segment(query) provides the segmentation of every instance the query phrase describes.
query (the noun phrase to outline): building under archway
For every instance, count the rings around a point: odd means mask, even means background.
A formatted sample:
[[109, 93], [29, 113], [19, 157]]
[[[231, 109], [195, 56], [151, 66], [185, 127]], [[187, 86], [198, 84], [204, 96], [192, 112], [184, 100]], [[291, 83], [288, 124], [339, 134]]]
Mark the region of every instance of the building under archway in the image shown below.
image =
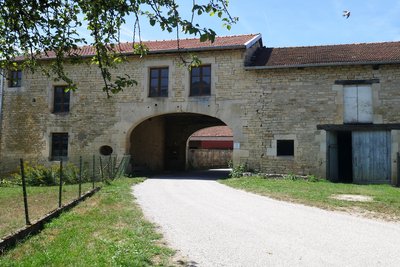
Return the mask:
[[233, 151], [233, 134], [231, 129], [227, 126], [214, 126], [198, 130], [189, 137], [187, 148], [187, 167], [190, 169], [203, 169], [224, 168], [228, 168], [232, 161]]
[[151, 171], [174, 170], [182, 170], [186, 169], [187, 163], [186, 152], [187, 154], [187, 140], [192, 134], [201, 129], [213, 126], [222, 126], [226, 124], [217, 118], [205, 115], [193, 113], [171, 113], [149, 118], [142, 122], [131, 131], [130, 138], [130, 153], [132, 156], [132, 165], [133, 171]]

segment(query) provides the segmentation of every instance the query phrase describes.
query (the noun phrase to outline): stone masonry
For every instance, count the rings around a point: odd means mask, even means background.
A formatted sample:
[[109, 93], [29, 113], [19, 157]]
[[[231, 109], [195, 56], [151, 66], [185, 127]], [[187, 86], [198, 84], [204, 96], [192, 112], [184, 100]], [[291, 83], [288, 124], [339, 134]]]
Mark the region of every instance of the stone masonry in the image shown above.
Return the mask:
[[[190, 71], [181, 64], [181, 54], [175, 52], [150, 54], [144, 57], [132, 56], [113, 71], [114, 76], [125, 73], [135, 78], [138, 84], [108, 99], [102, 89], [103, 85], [98, 67], [87, 64], [66, 66], [67, 72], [77, 84], [78, 90], [71, 93], [70, 112], [63, 114], [53, 114], [53, 87], [62, 84], [37, 73], [23, 71], [22, 87], [8, 87], [6, 81], [3, 93], [0, 157], [0, 165], [2, 173], [14, 170], [20, 157], [41, 162], [50, 162], [51, 132], [69, 132], [68, 157], [72, 159], [82, 155], [98, 155], [100, 146], [107, 145], [112, 147], [115, 154], [131, 154], [132, 132], [144, 121], [162, 115], [180, 113], [188, 113], [205, 115], [218, 119], [232, 129], [234, 142], [233, 159], [234, 164], [246, 163], [250, 169], [270, 173], [283, 173], [312, 174], [326, 178], [326, 131], [316, 129], [319, 124], [343, 124], [343, 85], [337, 85], [336, 80], [360, 80], [379, 79], [379, 83], [373, 83], [373, 123], [387, 124], [400, 122], [400, 64], [382, 64], [377, 68], [369, 64], [266, 69], [245, 69], [245, 62], [249, 60], [255, 49], [262, 46], [261, 38], [250, 47], [215, 50], [204, 49], [195, 52], [204, 64], [211, 64], [211, 96], [189, 97]], [[148, 97], [149, 77], [149, 67], [169, 66], [168, 97]], [[166, 128], [160, 123], [139, 136], [143, 139], [154, 139], [153, 148], [139, 152], [150, 161], [154, 158], [162, 159], [166, 153], [162, 150], [165, 134], [156, 129]], [[396, 154], [399, 150], [400, 135], [398, 130], [392, 130], [392, 183], [397, 179]], [[277, 140], [294, 140], [294, 156], [277, 156]], [[140, 125], [144, 130], [148, 126]]]

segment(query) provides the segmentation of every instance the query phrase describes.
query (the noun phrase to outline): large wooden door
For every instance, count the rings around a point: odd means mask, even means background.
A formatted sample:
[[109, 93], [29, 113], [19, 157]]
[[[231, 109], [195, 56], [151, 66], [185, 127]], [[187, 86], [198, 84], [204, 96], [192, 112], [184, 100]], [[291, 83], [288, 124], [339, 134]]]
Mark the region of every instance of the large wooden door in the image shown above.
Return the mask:
[[353, 171], [353, 181], [356, 183], [390, 183], [391, 171], [391, 138], [390, 131], [354, 131], [352, 134], [352, 147], [353, 151], [352, 155]]

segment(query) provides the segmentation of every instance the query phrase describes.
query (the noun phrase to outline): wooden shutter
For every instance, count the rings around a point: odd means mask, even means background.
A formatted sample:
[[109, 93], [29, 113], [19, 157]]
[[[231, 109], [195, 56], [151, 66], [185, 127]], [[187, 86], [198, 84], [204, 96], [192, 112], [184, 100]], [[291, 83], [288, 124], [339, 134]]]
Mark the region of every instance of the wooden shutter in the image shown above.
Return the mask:
[[349, 86], [344, 86], [344, 123], [372, 123], [373, 119], [372, 96], [372, 90], [371, 86], [367, 85], [353, 85]]
[[357, 100], [358, 114], [358, 122], [361, 123], [372, 123], [373, 119], [372, 100], [372, 90], [371, 86], [367, 86], [363, 85], [365, 86], [357, 86], [357, 90], [358, 96]]

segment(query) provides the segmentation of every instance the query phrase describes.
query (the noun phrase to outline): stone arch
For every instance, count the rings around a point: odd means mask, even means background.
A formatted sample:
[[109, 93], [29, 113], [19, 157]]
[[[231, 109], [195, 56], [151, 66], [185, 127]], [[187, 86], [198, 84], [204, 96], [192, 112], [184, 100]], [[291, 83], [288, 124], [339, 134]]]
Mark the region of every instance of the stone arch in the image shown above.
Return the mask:
[[148, 117], [135, 124], [127, 134], [128, 141], [127, 144], [127, 151], [132, 157], [132, 167], [134, 171], [152, 171], [175, 170], [184, 170], [186, 167], [186, 148], [188, 138], [195, 132], [201, 129], [213, 126], [222, 126], [227, 124], [218, 118], [198, 113], [181, 112], [169, 113]]

